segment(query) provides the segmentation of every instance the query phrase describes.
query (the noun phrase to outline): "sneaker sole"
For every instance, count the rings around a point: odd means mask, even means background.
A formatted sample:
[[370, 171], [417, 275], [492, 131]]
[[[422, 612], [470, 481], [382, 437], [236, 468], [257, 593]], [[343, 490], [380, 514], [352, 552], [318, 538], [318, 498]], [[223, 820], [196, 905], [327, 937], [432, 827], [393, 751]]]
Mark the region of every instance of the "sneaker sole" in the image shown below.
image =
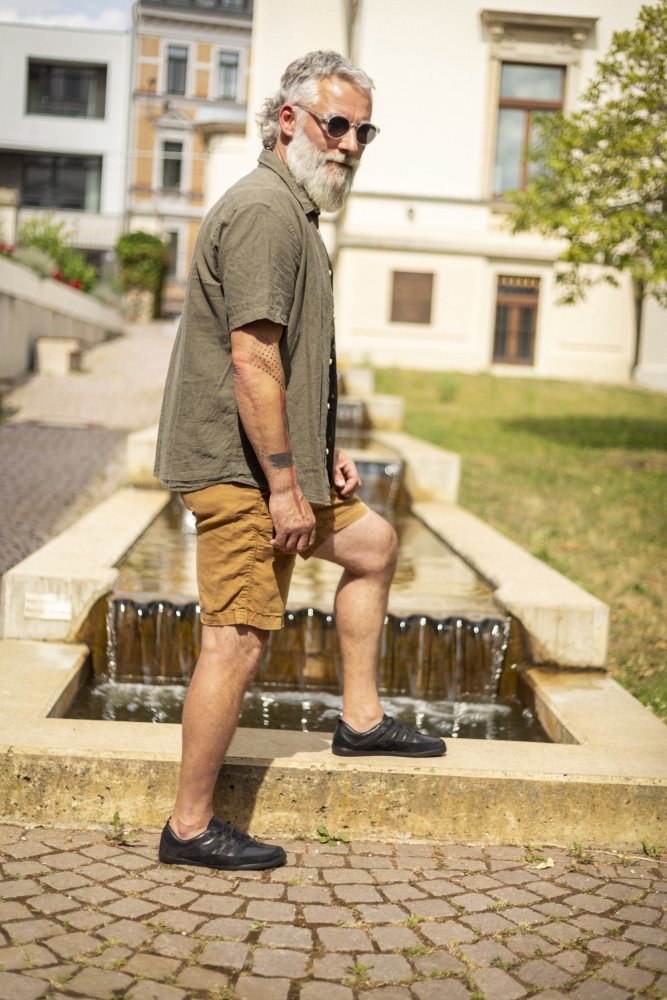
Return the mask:
[[343, 756], [382, 756], [412, 758], [419, 758], [438, 757], [446, 755], [446, 749], [442, 749], [412, 752], [403, 752], [392, 750], [360, 750], [337, 747], [332, 747], [332, 751], [334, 755]]
[[265, 870], [282, 867], [286, 864], [286, 857], [273, 863], [254, 863], [221, 865], [213, 864], [209, 862], [191, 859], [176, 859], [166, 858], [161, 855], [158, 855], [160, 863], [170, 865], [180, 865], [206, 868], [214, 870], [231, 871]]

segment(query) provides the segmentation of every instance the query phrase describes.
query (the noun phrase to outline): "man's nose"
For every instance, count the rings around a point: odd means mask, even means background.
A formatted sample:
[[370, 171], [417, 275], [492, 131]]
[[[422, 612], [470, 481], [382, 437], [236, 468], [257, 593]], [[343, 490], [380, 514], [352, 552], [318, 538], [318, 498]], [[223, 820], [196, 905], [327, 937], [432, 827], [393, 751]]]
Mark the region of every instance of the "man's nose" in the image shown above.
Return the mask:
[[346, 134], [338, 141], [338, 148], [342, 151], [348, 153], [353, 156], [360, 156], [363, 148], [358, 141], [356, 128], [351, 125]]

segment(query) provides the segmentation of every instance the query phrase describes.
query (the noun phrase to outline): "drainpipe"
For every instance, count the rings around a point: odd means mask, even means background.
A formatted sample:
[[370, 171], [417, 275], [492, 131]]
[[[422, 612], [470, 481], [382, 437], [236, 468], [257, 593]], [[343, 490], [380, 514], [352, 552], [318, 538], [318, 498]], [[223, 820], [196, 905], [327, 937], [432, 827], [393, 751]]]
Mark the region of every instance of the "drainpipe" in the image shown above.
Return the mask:
[[635, 343], [634, 360], [632, 368], [632, 376], [636, 372], [640, 359], [643, 309], [645, 296], [645, 284], [641, 280], [633, 279], [633, 284], [635, 311]]
[[[346, 3], [347, 40], [347, 56], [353, 63], [357, 63], [359, 24], [360, 26], [363, 0], [341, 0]], [[346, 204], [338, 212], [334, 225], [334, 245], [332, 249], [332, 264], [335, 271], [339, 255], [339, 248], [341, 237], [344, 231]]]

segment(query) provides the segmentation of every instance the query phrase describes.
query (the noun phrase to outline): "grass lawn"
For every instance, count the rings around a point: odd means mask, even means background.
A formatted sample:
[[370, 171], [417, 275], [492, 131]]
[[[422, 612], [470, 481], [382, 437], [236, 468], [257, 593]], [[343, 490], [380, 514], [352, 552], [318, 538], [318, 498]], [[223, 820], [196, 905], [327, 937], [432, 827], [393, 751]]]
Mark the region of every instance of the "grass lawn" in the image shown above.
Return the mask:
[[609, 667], [614, 677], [660, 716], [667, 718], [667, 396], [636, 388], [582, 383], [386, 369], [376, 371], [376, 392], [402, 395], [406, 403], [405, 431], [462, 455], [460, 503], [609, 605], [611, 612]]

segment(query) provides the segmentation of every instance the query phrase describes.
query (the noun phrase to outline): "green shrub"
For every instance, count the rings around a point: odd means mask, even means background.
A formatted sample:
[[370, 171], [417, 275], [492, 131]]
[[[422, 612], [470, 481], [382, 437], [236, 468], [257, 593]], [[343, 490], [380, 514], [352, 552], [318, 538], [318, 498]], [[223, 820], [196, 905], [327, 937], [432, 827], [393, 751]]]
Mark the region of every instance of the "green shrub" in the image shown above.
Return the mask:
[[51, 277], [57, 268], [56, 260], [45, 251], [35, 246], [26, 246], [17, 248], [12, 256], [15, 261], [29, 268], [38, 274], [43, 277]]
[[91, 289], [97, 278], [97, 273], [95, 267], [87, 263], [83, 254], [71, 245], [72, 234], [68, 231], [64, 222], [54, 222], [52, 215], [36, 216], [26, 221], [21, 227], [18, 234], [19, 248], [35, 248], [42, 251], [54, 260], [56, 266], [51, 276], [86, 292]]
[[169, 257], [169, 248], [158, 236], [141, 231], [123, 235], [118, 241], [115, 248], [120, 268], [120, 283], [124, 291], [134, 288], [151, 292], [153, 296], [153, 316], [159, 316], [162, 288]]

